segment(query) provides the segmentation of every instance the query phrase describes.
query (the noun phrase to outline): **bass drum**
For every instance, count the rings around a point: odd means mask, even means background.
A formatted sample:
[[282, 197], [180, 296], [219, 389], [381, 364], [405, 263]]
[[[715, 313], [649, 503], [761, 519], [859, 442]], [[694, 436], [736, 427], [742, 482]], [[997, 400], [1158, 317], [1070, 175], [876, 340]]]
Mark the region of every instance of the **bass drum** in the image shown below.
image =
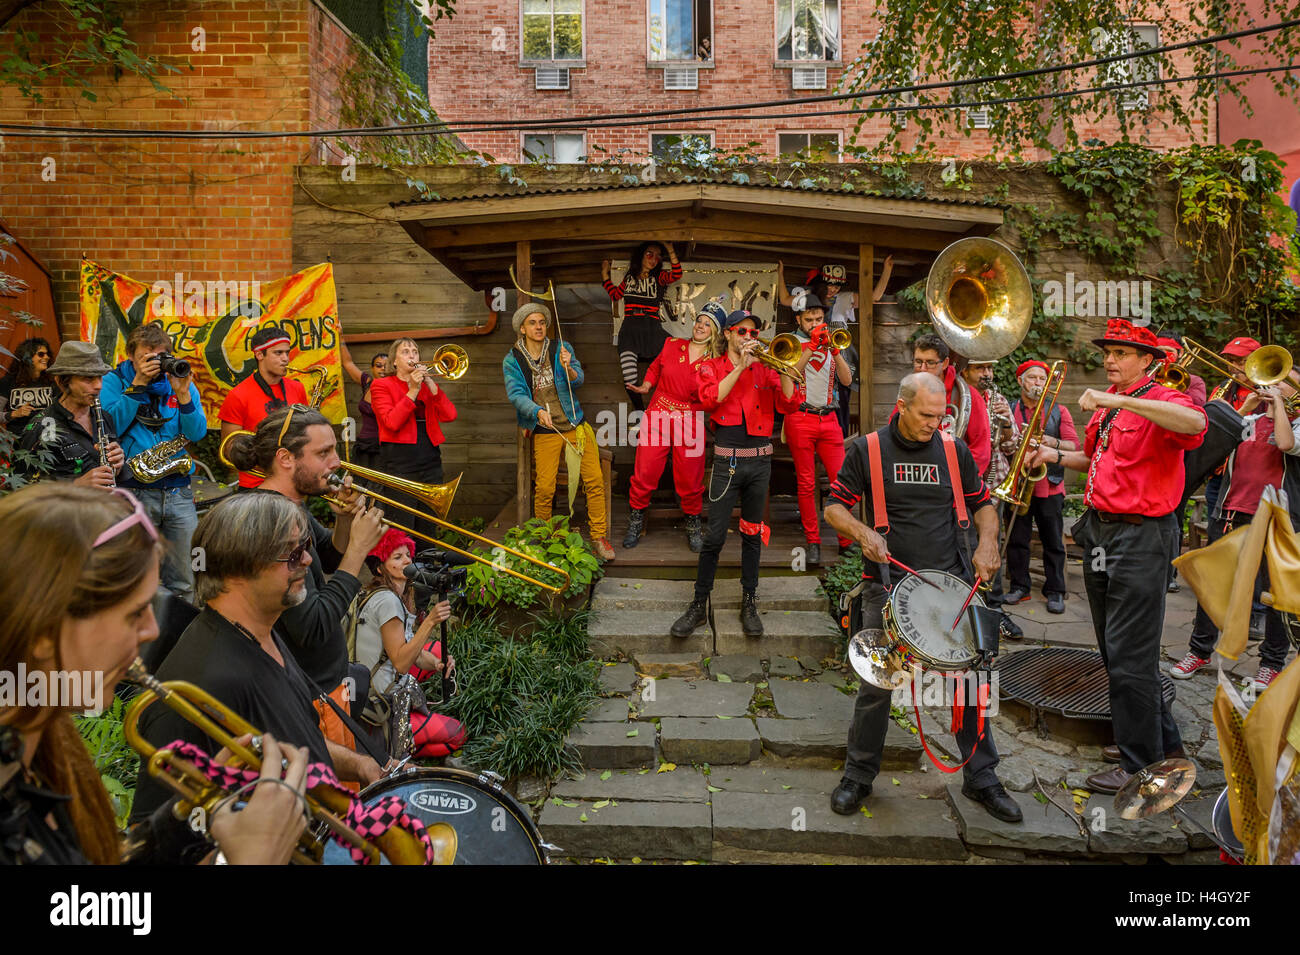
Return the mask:
[[[540, 835], [527, 811], [491, 777], [458, 770], [442, 768], [416, 768], [380, 780], [361, 791], [360, 798], [367, 806], [385, 796], [397, 796], [405, 802], [407, 814], [426, 824], [447, 823], [455, 829], [458, 843], [454, 865], [537, 865], [547, 863]], [[353, 865], [348, 850], [331, 840], [324, 847], [322, 862], [328, 865]]]

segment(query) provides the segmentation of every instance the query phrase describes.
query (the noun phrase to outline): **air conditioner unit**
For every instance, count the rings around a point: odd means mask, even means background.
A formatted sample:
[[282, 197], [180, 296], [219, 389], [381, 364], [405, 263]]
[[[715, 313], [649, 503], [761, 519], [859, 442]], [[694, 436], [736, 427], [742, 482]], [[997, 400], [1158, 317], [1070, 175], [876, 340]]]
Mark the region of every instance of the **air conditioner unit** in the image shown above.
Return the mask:
[[792, 90], [823, 90], [827, 88], [827, 69], [823, 67], [796, 67], [791, 70], [792, 78]]
[[663, 72], [663, 87], [665, 91], [698, 90], [698, 68], [665, 68]]
[[570, 88], [568, 68], [540, 67], [535, 70], [535, 90], [566, 90]]
[[987, 129], [991, 128], [991, 114], [989, 109], [985, 108], [983, 109], [971, 109], [966, 111], [969, 127], [975, 129]]

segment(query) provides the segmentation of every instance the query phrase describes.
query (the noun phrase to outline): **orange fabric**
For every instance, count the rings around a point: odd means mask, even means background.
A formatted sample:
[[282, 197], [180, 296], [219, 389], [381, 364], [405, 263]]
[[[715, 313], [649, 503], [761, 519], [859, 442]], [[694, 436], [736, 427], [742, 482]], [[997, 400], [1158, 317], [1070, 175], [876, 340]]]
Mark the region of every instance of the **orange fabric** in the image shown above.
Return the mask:
[[[327, 740], [355, 751], [356, 747], [354, 734], [349, 730], [335, 710], [322, 700], [316, 699], [312, 703], [317, 712], [321, 731]], [[346, 712], [350, 712], [350, 698], [348, 692], [349, 683], [343, 682], [327, 695]], [[359, 792], [360, 786], [355, 782], [340, 781], [342, 785], [354, 792]]]

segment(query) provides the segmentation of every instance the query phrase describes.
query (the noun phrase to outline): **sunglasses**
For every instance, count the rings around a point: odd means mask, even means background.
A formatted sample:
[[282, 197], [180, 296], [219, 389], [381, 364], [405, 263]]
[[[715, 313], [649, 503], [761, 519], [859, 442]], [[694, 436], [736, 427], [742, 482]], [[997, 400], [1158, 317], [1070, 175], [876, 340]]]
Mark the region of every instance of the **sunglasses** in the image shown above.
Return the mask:
[[735, 328], [733, 330], [735, 334], [741, 337], [749, 337], [758, 338], [760, 333], [758, 328]]
[[41, 358], [47, 358], [51, 357], [51, 353], [48, 351], [39, 351], [33, 355], [34, 357]]
[[102, 544], [113, 539], [138, 524], [145, 530], [153, 542], [157, 543], [159, 539], [157, 531], [144, 510], [140, 501], [129, 492], [121, 488], [110, 488], [110, 492], [123, 498], [133, 506], [133, 510], [130, 515], [117, 522], [104, 531], [95, 539], [92, 548], [96, 548]]
[[273, 562], [284, 562], [288, 564], [290, 570], [302, 564], [304, 556], [310, 548], [314, 540], [309, 533], [304, 539], [297, 544], [286, 556], [282, 557], [272, 558]]

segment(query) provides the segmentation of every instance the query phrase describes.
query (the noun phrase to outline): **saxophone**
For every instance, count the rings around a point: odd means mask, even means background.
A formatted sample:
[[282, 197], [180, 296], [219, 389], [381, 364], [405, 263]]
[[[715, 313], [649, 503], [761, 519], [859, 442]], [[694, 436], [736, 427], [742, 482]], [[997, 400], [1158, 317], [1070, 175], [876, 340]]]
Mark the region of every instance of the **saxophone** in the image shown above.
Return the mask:
[[193, 468], [193, 461], [187, 454], [173, 459], [175, 453], [184, 449], [187, 440], [183, 435], [163, 442], [127, 460], [127, 466], [136, 480], [142, 483], [153, 483], [165, 477], [176, 474], [188, 474]]

